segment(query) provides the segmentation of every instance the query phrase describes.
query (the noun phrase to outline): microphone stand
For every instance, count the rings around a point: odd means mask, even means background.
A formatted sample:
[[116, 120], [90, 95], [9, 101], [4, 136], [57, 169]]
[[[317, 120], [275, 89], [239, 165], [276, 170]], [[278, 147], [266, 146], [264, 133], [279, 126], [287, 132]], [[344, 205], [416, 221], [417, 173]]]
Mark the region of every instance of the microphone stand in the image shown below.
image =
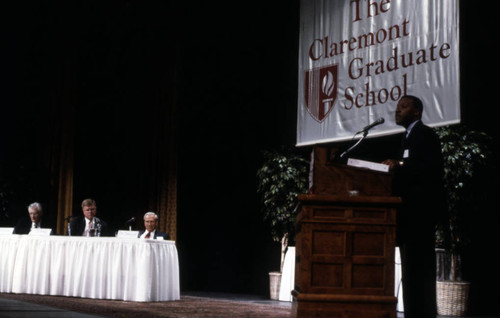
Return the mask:
[[94, 236], [99, 237], [101, 236], [101, 226], [102, 228], [101, 220], [99, 218], [95, 217], [93, 218], [95, 231], [94, 234]]
[[68, 216], [68, 217], [64, 219], [68, 222], [67, 227], [67, 235], [70, 236], [71, 236], [71, 230], [70, 221], [72, 217], [73, 216]]
[[[356, 148], [365, 138], [368, 134], [368, 130], [366, 130], [363, 132], [363, 136], [353, 145], [342, 153], [339, 158], [342, 158]], [[354, 138], [359, 132], [352, 137]]]
[[126, 222], [125, 223], [127, 226], [128, 224], [128, 230], [131, 231], [132, 231], [132, 224], [135, 223], [135, 217], [133, 217]]
[[356, 134], [353, 136], [353, 140], [356, 135], [363, 133], [363, 136], [352, 146], [341, 154], [339, 158], [342, 158], [349, 153], [359, 145], [365, 138], [368, 134], [369, 130], [373, 128], [378, 125], [383, 124], [385, 120], [384, 120], [383, 116], [371, 124], [365, 127], [361, 130], [355, 133]]

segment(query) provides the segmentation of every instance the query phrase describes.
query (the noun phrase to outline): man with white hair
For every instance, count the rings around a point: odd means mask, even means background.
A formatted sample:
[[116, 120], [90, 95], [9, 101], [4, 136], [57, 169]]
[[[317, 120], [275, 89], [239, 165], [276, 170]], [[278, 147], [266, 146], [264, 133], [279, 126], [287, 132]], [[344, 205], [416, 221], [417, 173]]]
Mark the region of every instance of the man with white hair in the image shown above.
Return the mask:
[[29, 204], [28, 208], [29, 218], [27, 217], [20, 219], [14, 228], [14, 234], [29, 234], [32, 228], [53, 228], [48, 223], [44, 221], [42, 225], [43, 210], [41, 204], [37, 202]]
[[145, 230], [139, 232], [138, 237], [142, 239], [156, 239], [160, 237], [162, 237], [166, 240], [170, 239], [167, 233], [161, 232], [157, 230], [158, 226], [158, 216], [156, 213], [152, 212], [147, 212], [144, 216], [144, 222]]

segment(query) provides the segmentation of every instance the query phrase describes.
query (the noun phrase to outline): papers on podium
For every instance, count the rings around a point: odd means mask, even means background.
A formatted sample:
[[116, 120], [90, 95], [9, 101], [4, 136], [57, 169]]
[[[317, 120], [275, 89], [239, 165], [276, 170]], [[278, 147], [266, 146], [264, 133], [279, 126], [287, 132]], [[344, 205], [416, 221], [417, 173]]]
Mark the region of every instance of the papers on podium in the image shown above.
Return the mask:
[[388, 172], [389, 170], [389, 166], [384, 164], [368, 161], [357, 159], [355, 159], [349, 158], [347, 164], [347, 165], [362, 168], [366, 168], [372, 170], [384, 172]]

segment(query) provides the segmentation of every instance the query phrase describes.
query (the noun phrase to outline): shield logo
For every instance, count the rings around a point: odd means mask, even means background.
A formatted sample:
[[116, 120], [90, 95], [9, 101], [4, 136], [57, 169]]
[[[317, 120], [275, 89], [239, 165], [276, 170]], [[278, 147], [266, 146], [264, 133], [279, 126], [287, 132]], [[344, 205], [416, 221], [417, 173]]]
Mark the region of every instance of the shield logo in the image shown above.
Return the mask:
[[324, 67], [308, 70], [305, 73], [305, 101], [307, 109], [311, 116], [317, 121], [321, 122], [326, 118], [333, 108], [337, 98], [338, 76], [338, 65], [336, 64]]

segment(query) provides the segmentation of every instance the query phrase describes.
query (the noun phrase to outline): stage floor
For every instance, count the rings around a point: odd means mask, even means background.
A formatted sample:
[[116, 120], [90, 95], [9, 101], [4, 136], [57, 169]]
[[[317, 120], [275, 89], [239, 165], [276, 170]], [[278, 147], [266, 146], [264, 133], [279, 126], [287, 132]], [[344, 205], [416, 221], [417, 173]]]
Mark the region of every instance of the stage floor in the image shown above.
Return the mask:
[[[290, 317], [291, 303], [270, 300], [260, 296], [233, 294], [197, 292], [187, 292], [181, 294], [181, 300], [169, 302], [155, 302], [143, 303], [107, 300], [96, 300], [82, 298], [0, 293], [0, 318], [106, 318], [137, 317], [173, 317], [180, 318], [203, 317], [218, 318], [229, 317], [233, 318], [242, 317], [275, 318]], [[500, 317], [477, 317], [467, 316], [466, 318], [500, 318]], [[398, 318], [404, 318], [403, 313], [398, 313]], [[447, 318], [442, 315], [437, 318]]]
[[5, 318], [63, 318], [101, 318], [104, 316], [99, 316], [69, 311], [64, 309], [60, 309], [53, 307], [22, 301], [2, 297], [5, 294], [0, 294], [0, 317]]

